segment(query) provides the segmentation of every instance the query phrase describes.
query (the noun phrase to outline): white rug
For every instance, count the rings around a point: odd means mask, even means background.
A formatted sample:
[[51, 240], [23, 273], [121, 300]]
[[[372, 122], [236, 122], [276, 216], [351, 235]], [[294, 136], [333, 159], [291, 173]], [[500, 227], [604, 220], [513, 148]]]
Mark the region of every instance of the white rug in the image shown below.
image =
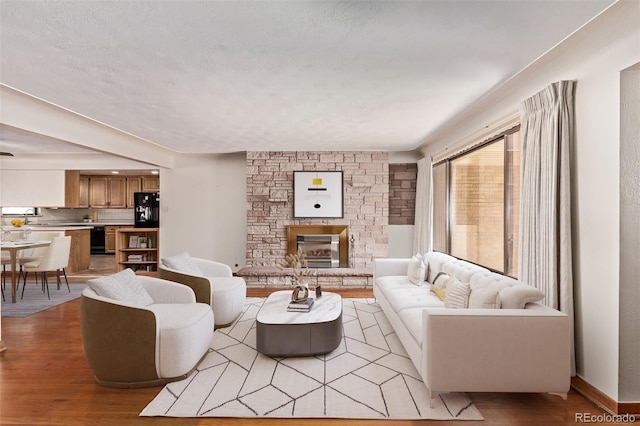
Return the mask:
[[256, 352], [255, 318], [264, 298], [248, 298], [244, 313], [236, 323], [227, 328], [216, 330], [211, 350], [192, 375], [184, 380], [168, 384], [152, 402], [142, 411], [141, 416], [202, 417], [342, 418], [375, 419], [438, 419], [481, 420], [482, 416], [464, 393], [441, 394], [430, 408], [427, 390], [383, 313], [373, 299], [344, 299], [343, 318], [343, 339], [339, 347], [328, 355], [309, 357], [271, 358]]

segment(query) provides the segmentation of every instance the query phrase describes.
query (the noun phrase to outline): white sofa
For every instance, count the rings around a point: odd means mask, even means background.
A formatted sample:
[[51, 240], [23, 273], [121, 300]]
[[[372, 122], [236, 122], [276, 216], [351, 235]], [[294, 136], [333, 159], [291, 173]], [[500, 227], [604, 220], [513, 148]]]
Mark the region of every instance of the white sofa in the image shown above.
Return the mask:
[[374, 259], [374, 295], [426, 385], [432, 399], [440, 392], [546, 392], [560, 395], [565, 398], [570, 386], [570, 328], [568, 315], [538, 303], [527, 303], [523, 309], [455, 309], [444, 307], [444, 302], [429, 289], [439, 272], [443, 272], [463, 283], [470, 283], [471, 289], [487, 287], [495, 283], [509, 287], [520, 283], [516, 280], [442, 253], [432, 252], [423, 256], [427, 265], [426, 283], [419, 286], [412, 283], [407, 274], [410, 259]]

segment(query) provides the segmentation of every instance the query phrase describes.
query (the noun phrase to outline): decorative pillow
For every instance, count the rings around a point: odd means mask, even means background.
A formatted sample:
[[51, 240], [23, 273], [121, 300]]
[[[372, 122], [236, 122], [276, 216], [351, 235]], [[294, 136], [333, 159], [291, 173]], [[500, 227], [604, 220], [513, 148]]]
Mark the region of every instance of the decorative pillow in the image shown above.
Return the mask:
[[128, 268], [112, 275], [89, 280], [87, 284], [100, 296], [124, 302], [143, 307], [155, 303], [143, 286], [138, 282], [138, 278], [132, 270]]
[[443, 290], [447, 288], [446, 287], [450, 277], [447, 273], [443, 272], [439, 272], [436, 276], [433, 283], [434, 286]]
[[537, 289], [527, 284], [520, 283], [512, 286], [505, 287], [499, 291], [502, 309], [523, 309], [527, 303], [541, 301], [544, 297], [544, 293]]
[[169, 268], [192, 275], [203, 276], [203, 274], [194, 262], [189, 253], [184, 252], [177, 255], [165, 258], [162, 259], [162, 263]]
[[437, 287], [436, 286], [432, 284], [430, 287], [432, 292], [436, 294], [436, 295], [440, 300], [444, 300], [446, 295], [446, 291], [444, 289]]
[[458, 309], [467, 308], [469, 303], [470, 287], [469, 283], [460, 283], [457, 279], [450, 277], [446, 286], [446, 294], [444, 300], [444, 304], [445, 308], [456, 308]]
[[411, 258], [409, 262], [407, 275], [410, 281], [415, 285], [419, 286], [423, 284], [425, 278], [426, 272], [426, 268], [421, 255], [416, 254]]
[[498, 290], [491, 289], [487, 288], [477, 288], [471, 290], [469, 301], [469, 308], [492, 309], [499, 309], [501, 305], [500, 294]]

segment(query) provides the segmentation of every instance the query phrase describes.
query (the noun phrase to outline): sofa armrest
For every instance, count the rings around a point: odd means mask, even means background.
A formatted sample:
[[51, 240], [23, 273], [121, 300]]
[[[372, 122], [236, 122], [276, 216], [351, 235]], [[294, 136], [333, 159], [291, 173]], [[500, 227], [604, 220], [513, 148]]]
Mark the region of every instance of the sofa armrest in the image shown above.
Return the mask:
[[186, 286], [163, 279], [147, 276], [138, 276], [138, 280], [145, 288], [155, 303], [196, 303], [196, 298], [193, 290]]
[[377, 278], [385, 276], [398, 276], [407, 275], [408, 267], [410, 259], [408, 258], [379, 258], [374, 260], [374, 270], [373, 275], [374, 283]]
[[212, 291], [211, 287], [212, 285], [209, 278], [187, 274], [173, 269], [168, 268], [164, 265], [160, 265], [158, 269], [158, 277], [164, 280], [168, 280], [185, 286], [191, 289], [195, 295], [196, 302], [201, 303], [212, 304]]
[[564, 394], [569, 390], [571, 373], [570, 366], [570, 329], [568, 315], [552, 309], [434, 309], [428, 308], [423, 311], [422, 374], [425, 383], [431, 392], [548, 392]]
[[226, 264], [206, 259], [200, 258], [192, 258], [192, 260], [197, 267], [198, 267], [205, 277], [232, 277], [232, 269]]

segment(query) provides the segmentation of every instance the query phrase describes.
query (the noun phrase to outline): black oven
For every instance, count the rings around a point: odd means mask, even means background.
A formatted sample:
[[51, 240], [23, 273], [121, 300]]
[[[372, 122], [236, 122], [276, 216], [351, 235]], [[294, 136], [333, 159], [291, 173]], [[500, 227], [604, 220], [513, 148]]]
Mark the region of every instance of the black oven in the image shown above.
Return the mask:
[[90, 242], [91, 254], [105, 254], [105, 226], [94, 226], [90, 234]]

